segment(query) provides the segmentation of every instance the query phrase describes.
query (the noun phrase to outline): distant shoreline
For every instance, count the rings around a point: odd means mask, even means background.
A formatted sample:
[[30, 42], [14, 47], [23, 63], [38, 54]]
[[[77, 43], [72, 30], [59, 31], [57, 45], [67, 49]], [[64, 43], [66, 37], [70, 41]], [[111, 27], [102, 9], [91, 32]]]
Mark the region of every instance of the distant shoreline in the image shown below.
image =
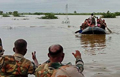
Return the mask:
[[[13, 15], [15, 17], [21, 17], [25, 15], [50, 15], [48, 14], [57, 15], [91, 15], [91, 13], [77, 13], [75, 10], [74, 13], [51, 13], [53, 12], [47, 13], [40, 12], [30, 13], [31, 12], [27, 13], [19, 13], [18, 11], [8, 12], [4, 13], [3, 11], [0, 11], [0, 15], [3, 15], [3, 17], [10, 17], [8, 16]], [[102, 18], [116, 18], [116, 16], [120, 16], [120, 12], [116, 12], [112, 13], [109, 11], [105, 12], [107, 13], [103, 12], [96, 12], [98, 13], [93, 12], [94, 15], [102, 15]]]
[[70, 15], [91, 15], [91, 13], [93, 13], [95, 15], [103, 15], [103, 14], [108, 12], [114, 14], [120, 15], [120, 12], [109, 12], [111, 11], [103, 12], [96, 12], [84, 13], [79, 13], [75, 11], [72, 13], [67, 12], [69, 13], [61, 13], [47, 12], [33, 12], [35, 13], [27, 12], [23, 12], [15, 11], [11, 12], [13, 11], [7, 12], [5, 12], [0, 10], [0, 15], [5, 14], [11, 15], [15, 12], [16, 12], [21, 15], [42, 15], [46, 14], [51, 13], [55, 15], [67, 15], [65, 14]]

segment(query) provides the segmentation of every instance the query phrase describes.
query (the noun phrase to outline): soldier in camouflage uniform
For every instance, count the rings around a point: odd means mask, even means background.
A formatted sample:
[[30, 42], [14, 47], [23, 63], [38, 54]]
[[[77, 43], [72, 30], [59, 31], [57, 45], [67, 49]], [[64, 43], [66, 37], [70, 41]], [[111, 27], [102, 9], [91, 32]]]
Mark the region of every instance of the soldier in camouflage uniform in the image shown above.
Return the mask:
[[0, 59], [4, 53], [4, 48], [3, 50], [2, 41], [0, 37]]
[[39, 65], [35, 72], [35, 76], [38, 77], [84, 77], [82, 73], [84, 69], [83, 65], [84, 65], [83, 61], [82, 61], [80, 52], [77, 50], [76, 49], [76, 53], [73, 53], [73, 54], [76, 59], [76, 65], [72, 65], [68, 63], [69, 64], [64, 65], [60, 62], [62, 62], [64, 57], [63, 48], [61, 45], [57, 44], [58, 45], [53, 45], [49, 47], [49, 54], [48, 52], [49, 61], [45, 63], [44, 63], [41, 65]]
[[92, 13], [90, 18], [91, 20], [91, 25], [94, 25], [95, 27], [96, 23], [95, 18], [98, 18]]
[[34, 63], [33, 63], [29, 60], [25, 58], [24, 57], [25, 53], [26, 55], [27, 49], [26, 50], [27, 46], [27, 42], [26, 41], [22, 39], [17, 39], [19, 40], [16, 40], [14, 44], [15, 46], [13, 49], [13, 51], [16, 53], [14, 55], [10, 55], [2, 56], [2, 58], [0, 60], [0, 70], [1, 68], [0, 73], [0, 77], [28, 77], [28, 74], [33, 74], [35, 70], [35, 66]]

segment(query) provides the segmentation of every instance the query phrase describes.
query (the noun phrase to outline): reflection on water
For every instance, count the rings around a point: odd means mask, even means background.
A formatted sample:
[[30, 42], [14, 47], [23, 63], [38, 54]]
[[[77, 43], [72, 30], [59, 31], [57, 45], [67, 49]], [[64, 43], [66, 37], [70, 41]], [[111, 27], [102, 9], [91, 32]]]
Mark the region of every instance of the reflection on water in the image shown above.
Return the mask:
[[81, 40], [81, 46], [86, 50], [84, 51], [88, 52], [92, 54], [96, 54], [97, 51], [100, 50], [104, 49], [106, 46], [106, 44], [105, 35], [93, 35], [95, 34], [91, 35], [89, 35], [85, 34], [87, 35], [83, 34], [85, 35], [82, 34], [80, 38]]

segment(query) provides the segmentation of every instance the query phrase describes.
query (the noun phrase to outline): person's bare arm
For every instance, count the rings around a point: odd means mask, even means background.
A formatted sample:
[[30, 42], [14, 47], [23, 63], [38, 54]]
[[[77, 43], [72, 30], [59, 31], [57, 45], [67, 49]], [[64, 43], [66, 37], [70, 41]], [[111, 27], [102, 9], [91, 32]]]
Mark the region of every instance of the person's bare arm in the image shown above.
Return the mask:
[[39, 64], [38, 61], [36, 57], [36, 51], [35, 51], [33, 52], [32, 53], [32, 58], [36, 66], [40, 65]]

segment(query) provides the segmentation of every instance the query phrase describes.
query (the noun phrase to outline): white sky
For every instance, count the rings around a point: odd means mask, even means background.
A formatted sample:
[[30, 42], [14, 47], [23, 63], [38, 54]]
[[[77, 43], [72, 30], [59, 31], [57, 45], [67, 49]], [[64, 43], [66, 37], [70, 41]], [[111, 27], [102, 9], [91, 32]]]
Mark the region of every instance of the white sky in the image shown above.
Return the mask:
[[79, 12], [77, 13], [88, 12], [107, 12], [109, 10], [111, 12], [116, 12], [116, 11], [120, 12], [119, 5], [120, 7], [120, 0], [0, 0], [0, 10], [6, 12], [12, 11], [25, 12], [49, 12], [64, 13], [65, 11], [65, 5], [68, 4], [68, 12], [74, 13], [72, 12], [76, 11]]

